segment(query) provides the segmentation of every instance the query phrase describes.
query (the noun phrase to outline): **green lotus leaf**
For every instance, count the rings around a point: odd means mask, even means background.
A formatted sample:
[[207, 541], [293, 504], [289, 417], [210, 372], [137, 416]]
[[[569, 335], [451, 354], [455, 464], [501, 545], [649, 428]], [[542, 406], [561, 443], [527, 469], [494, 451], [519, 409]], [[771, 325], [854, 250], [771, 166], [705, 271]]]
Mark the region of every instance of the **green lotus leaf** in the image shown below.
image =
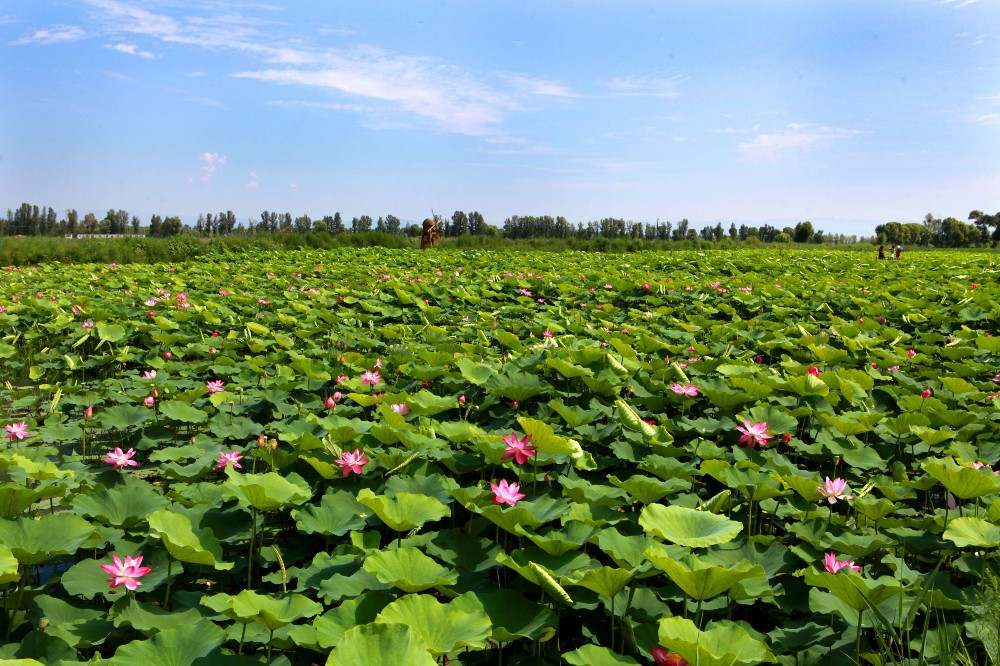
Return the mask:
[[591, 537], [600, 531], [596, 526], [590, 525], [577, 520], [566, 520], [563, 530], [549, 529], [544, 534], [536, 532], [532, 529], [522, 524], [514, 524], [514, 532], [529, 539], [543, 550], [552, 555], [560, 555], [566, 552], [579, 549], [585, 545]]
[[169, 506], [169, 501], [151, 484], [143, 480], [126, 475], [124, 484], [114, 486], [109, 489], [87, 495], [83, 494], [74, 497], [72, 505], [74, 512], [85, 518], [93, 518], [107, 525], [128, 529], [143, 521], [153, 512]]
[[[73, 663], [78, 663], [76, 651], [63, 638], [41, 631], [33, 631], [26, 634], [21, 640], [19, 644], [10, 644], [4, 647], [18, 657], [15, 661], [32, 661], [37, 658], [42, 663], [47, 665]], [[5, 665], [11, 663], [6, 660], [1, 661]], [[16, 647], [16, 653], [11, 649]]]
[[161, 415], [169, 419], [183, 423], [202, 423], [208, 420], [208, 414], [188, 403], [180, 400], [166, 400], [159, 404], [159, 411]]
[[108, 618], [108, 614], [103, 609], [84, 608], [69, 603], [61, 599], [46, 595], [40, 595], [32, 601], [40, 615], [39, 621], [43, 618], [47, 620], [46, 633], [58, 637], [74, 648], [83, 649], [103, 643], [114, 630], [114, 623]]
[[[315, 642], [318, 649], [329, 649], [339, 644], [345, 632], [353, 627], [370, 623], [374, 621], [379, 612], [394, 599], [390, 596], [380, 592], [366, 592], [355, 598], [345, 600], [335, 608], [315, 618], [312, 624], [315, 634]], [[297, 639], [297, 633], [306, 625], [298, 625], [290, 631], [290, 636], [299, 646], [304, 644]]]
[[916, 435], [925, 443], [931, 446], [937, 445], [954, 438], [957, 434], [947, 429], [937, 429], [913, 424], [910, 428], [910, 432]]
[[639, 518], [639, 523], [646, 532], [680, 545], [692, 547], [705, 547], [730, 542], [742, 529], [742, 524], [719, 515], [675, 505], [667, 506], [656, 504], [644, 506]]
[[647, 438], [653, 438], [656, 433], [655, 427], [645, 422], [634, 409], [623, 400], [619, 399], [614, 402], [617, 412], [619, 421], [621, 425], [629, 430], [640, 433]]
[[36, 486], [32, 488], [26, 487], [22, 484], [9, 482], [0, 484], [0, 517], [7, 518], [16, 517], [42, 499], [60, 497], [65, 493], [65, 488], [60, 486], [52, 485]]
[[404, 664], [408, 666], [436, 666], [437, 662], [428, 651], [424, 640], [409, 626], [402, 624], [373, 623], [352, 627], [346, 631], [337, 647], [330, 653], [326, 662], [326, 666], [398, 666]]
[[5, 471], [19, 482], [25, 480], [15, 470], [22, 472], [24, 476], [34, 481], [43, 481], [55, 479], [71, 479], [75, 476], [73, 470], [63, 469], [45, 457], [44, 451], [36, 450], [43, 457], [31, 458], [15, 453], [8, 458], [0, 458], [0, 470]]
[[820, 379], [810, 374], [803, 374], [795, 376], [786, 375], [786, 379], [790, 388], [797, 394], [803, 396], [826, 396], [829, 392], [829, 386]]
[[825, 588], [856, 613], [868, 610], [872, 604], [891, 620], [904, 617], [913, 601], [913, 596], [906, 594], [899, 580], [884, 576], [875, 581], [863, 577], [853, 572], [844, 571], [834, 574], [809, 568], [804, 575], [805, 582], [811, 586]]
[[125, 597], [115, 603], [114, 626], [119, 627], [126, 625], [131, 627], [148, 637], [152, 636], [164, 630], [196, 623], [203, 620], [202, 614], [192, 607], [181, 611], [167, 612], [158, 605], [151, 603], [144, 603], [137, 601], [135, 597]]
[[1000, 545], [1000, 526], [977, 517], [960, 517], [949, 521], [942, 537], [951, 541], [960, 547], [971, 547], [994, 548]]
[[104, 342], [116, 343], [125, 338], [127, 334], [125, 328], [121, 325], [104, 322], [97, 322], [96, 327], [98, 337]]
[[618, 567], [630, 570], [639, 568], [647, 559], [644, 554], [647, 548], [656, 543], [654, 539], [646, 535], [628, 536], [621, 534], [614, 526], [602, 529], [597, 536], [597, 546], [611, 558]]
[[660, 645], [669, 645], [672, 651], [680, 655], [690, 663], [702, 666], [752, 666], [767, 662], [776, 662], [775, 658], [764, 643], [751, 636], [745, 629], [735, 623], [721, 622], [710, 623], [706, 631], [700, 631], [692, 621], [685, 618], [671, 617], [659, 620], [658, 638]]
[[191, 666], [199, 659], [213, 653], [225, 641], [225, 632], [212, 622], [198, 622], [164, 630], [147, 639], [133, 641], [121, 646], [109, 660], [110, 666]]
[[422, 639], [432, 655], [438, 656], [465, 647], [480, 649], [486, 647], [486, 639], [490, 636], [491, 626], [488, 618], [481, 612], [468, 612], [463, 610], [454, 603], [442, 604], [432, 596], [411, 594], [402, 597], [386, 606], [376, 618], [375, 624], [400, 624], [408, 626]]
[[584, 587], [610, 599], [623, 590], [633, 578], [631, 573], [623, 569], [605, 566], [600, 569], [591, 569], [584, 572], [579, 576], [572, 576], [563, 580], [566, 584]]
[[152, 535], [158, 536], [163, 542], [171, 556], [180, 561], [212, 566], [220, 570], [227, 570], [233, 568], [233, 563], [221, 562], [223, 555], [221, 545], [211, 530], [206, 528], [196, 529], [187, 516], [164, 509], [156, 511], [148, 516], [148, 522]]
[[367, 512], [366, 507], [358, 502], [353, 494], [342, 490], [333, 492], [329, 491], [322, 497], [319, 505], [310, 504], [301, 509], [293, 510], [291, 514], [301, 532], [307, 534], [319, 534], [327, 536], [340, 536], [351, 531], [364, 529], [366, 522], [360, 515]]
[[323, 611], [322, 605], [299, 593], [292, 593], [278, 598], [257, 593], [252, 590], [244, 590], [237, 595], [219, 594], [203, 597], [201, 604], [242, 624], [256, 623], [270, 631], [274, 631], [303, 618], [312, 617]]
[[422, 390], [408, 397], [406, 403], [415, 414], [423, 416], [432, 416], [445, 411], [458, 407], [457, 399], [453, 396], [439, 396], [427, 390]]
[[870, 495], [866, 495], [851, 502], [851, 507], [863, 515], [872, 520], [879, 520], [897, 510], [896, 503], [884, 498], [875, 498]]
[[140, 426], [153, 417], [153, 412], [149, 407], [132, 405], [115, 405], [100, 411], [97, 417], [102, 428], [109, 429], [127, 430], [132, 427]]
[[349, 599], [370, 591], [378, 592], [392, 589], [392, 585], [379, 581], [377, 577], [364, 569], [357, 569], [354, 573], [347, 575], [336, 573], [321, 581], [319, 588], [319, 595], [324, 601], [333, 602], [343, 599]]
[[970, 499], [1000, 491], [1000, 478], [985, 469], [976, 469], [959, 465], [953, 459], [948, 458], [939, 460], [927, 460], [921, 466], [929, 475], [943, 484], [954, 496], [964, 499]]
[[868, 412], [846, 412], [838, 415], [827, 413], [818, 413], [816, 417], [822, 425], [834, 428], [840, 435], [848, 436], [861, 434], [872, 430], [882, 415]]
[[370, 490], [366, 488], [358, 492], [357, 497], [358, 502], [372, 509], [385, 524], [395, 531], [407, 531], [421, 527], [426, 523], [438, 520], [446, 516], [450, 515], [451, 511], [448, 506], [435, 498], [413, 493], [399, 493], [392, 497], [384, 495], [377, 495]]
[[10, 548], [3, 544], [0, 544], [0, 584], [4, 584], [17, 581], [21, 578], [20, 574], [19, 565]]
[[554, 636], [557, 617], [550, 607], [528, 600], [521, 592], [511, 589], [503, 589], [474, 595], [464, 594], [450, 603], [469, 612], [481, 612], [486, 614], [492, 627], [491, 638], [498, 642], [506, 642], [522, 638], [545, 641]]
[[456, 584], [458, 577], [457, 572], [442, 565], [415, 547], [403, 547], [395, 550], [377, 551], [370, 554], [363, 564], [365, 570], [375, 575], [381, 582], [392, 585], [406, 592], [417, 592], [432, 588], [438, 588]]
[[297, 474], [282, 475], [274, 472], [259, 474], [244, 474], [227, 466], [225, 471], [228, 478], [222, 485], [222, 496], [227, 499], [236, 499], [241, 503], [255, 508], [261, 511], [272, 511], [276, 509], [302, 504], [310, 499], [312, 491], [308, 484]]
[[339, 444], [344, 444], [355, 441], [362, 435], [368, 432], [373, 424], [369, 421], [365, 421], [336, 415], [329, 415], [322, 418], [316, 419], [316, 423], [322, 428], [333, 441]]
[[583, 457], [584, 453], [579, 443], [574, 440], [565, 438], [555, 434], [551, 426], [540, 420], [524, 417], [519, 417], [518, 422], [526, 434], [532, 436], [531, 444], [537, 447], [538, 456], [557, 455], [569, 455], [575, 462]]
[[609, 648], [590, 644], [562, 654], [562, 659], [572, 666], [636, 666], [640, 663], [630, 657], [617, 654]]
[[45, 515], [38, 519], [19, 517], [14, 520], [0, 520], [0, 544], [6, 545], [12, 554], [21, 565], [36, 565], [62, 555], [74, 554], [81, 545], [96, 534], [95, 528], [85, 520], [75, 515], [67, 513]]
[[675, 559], [660, 547], [648, 549], [645, 554], [655, 565], [663, 571], [691, 598], [699, 601], [706, 600], [727, 592], [735, 585], [743, 580], [758, 577], [764, 577], [766, 571], [759, 565], [754, 565], [745, 559], [730, 567], [712, 564], [692, 554], [680, 559]]

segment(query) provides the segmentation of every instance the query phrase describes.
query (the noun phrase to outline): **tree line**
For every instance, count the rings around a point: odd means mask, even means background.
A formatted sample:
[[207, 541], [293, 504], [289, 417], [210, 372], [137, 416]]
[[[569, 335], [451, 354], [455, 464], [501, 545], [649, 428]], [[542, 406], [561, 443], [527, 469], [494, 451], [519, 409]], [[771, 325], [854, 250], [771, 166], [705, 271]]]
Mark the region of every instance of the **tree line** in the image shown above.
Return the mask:
[[974, 209], [968, 216], [971, 223], [961, 221], [953, 217], [942, 219], [936, 218], [929, 212], [922, 223], [909, 223], [891, 222], [875, 227], [877, 242], [885, 244], [945, 247], [951, 248], [985, 246], [995, 246], [1000, 244], [1000, 212], [990, 215]]
[[[572, 224], [563, 216], [510, 216], [498, 227], [488, 224], [481, 213], [456, 211], [449, 217], [438, 215], [438, 230], [444, 237], [479, 236], [498, 236], [511, 239], [621, 239], [659, 241], [680, 241], [845, 244], [868, 241], [886, 244], [947, 247], [991, 246], [1000, 244], [1000, 212], [990, 215], [976, 209], [969, 214], [969, 223], [950, 217], [941, 220], [928, 213], [922, 223], [890, 222], [876, 226], [874, 238], [859, 238], [854, 235], [827, 233], [807, 221], [780, 228], [765, 224], [758, 227], [732, 223], [726, 229], [721, 222], [696, 228], [686, 219], [649, 223], [610, 218]], [[7, 209], [6, 218], [0, 218], [0, 236], [60, 236], [70, 234], [128, 234], [162, 237], [185, 235], [212, 237], [236, 234], [324, 232], [330, 234], [377, 232], [419, 237], [422, 228], [416, 223], [404, 224], [397, 216], [390, 214], [373, 219], [370, 215], [362, 215], [345, 222], [340, 212], [314, 219], [305, 213], [294, 218], [290, 212], [264, 211], [240, 224], [232, 211], [200, 214], [194, 225], [184, 224], [179, 216], [152, 215], [147, 225], [126, 210], [109, 209], [102, 219], [89, 212], [81, 217], [75, 209], [68, 209], [62, 217], [51, 207], [23, 203], [16, 209]]]

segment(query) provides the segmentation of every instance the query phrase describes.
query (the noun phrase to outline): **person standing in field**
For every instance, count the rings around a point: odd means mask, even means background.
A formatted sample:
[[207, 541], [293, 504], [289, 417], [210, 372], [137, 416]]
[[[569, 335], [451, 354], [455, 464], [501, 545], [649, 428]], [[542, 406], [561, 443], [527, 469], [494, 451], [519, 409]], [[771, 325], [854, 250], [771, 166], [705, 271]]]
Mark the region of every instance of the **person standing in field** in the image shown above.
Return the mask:
[[901, 245], [896, 247], [895, 252], [895, 258], [897, 261], [901, 259], [901, 256], [903, 249]]
[[878, 258], [879, 260], [883, 260], [887, 257], [885, 257], [885, 252], [884, 245], [880, 245], [878, 248]]

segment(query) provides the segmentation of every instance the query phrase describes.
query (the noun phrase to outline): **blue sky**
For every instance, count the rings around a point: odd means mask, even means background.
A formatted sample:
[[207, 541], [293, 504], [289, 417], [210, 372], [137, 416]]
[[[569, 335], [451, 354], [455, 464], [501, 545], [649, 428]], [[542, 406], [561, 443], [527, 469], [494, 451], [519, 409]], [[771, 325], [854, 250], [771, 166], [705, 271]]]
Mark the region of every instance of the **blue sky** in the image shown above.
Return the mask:
[[561, 215], [576, 223], [614, 216], [631, 220], [792, 224], [804, 219], [829, 232], [865, 235], [885, 221], [920, 221], [927, 212], [964, 219], [972, 209], [1000, 212], [1000, 4], [994, 0], [630, 1], [499, 1], [72, 0], [0, 0], [0, 208], [16, 208], [22, 201], [85, 213], [124, 208], [147, 222], [151, 214], [179, 215], [191, 224], [199, 213], [232, 210], [242, 222], [266, 209], [317, 218], [339, 211], [345, 217], [393, 214], [405, 220], [474, 209], [497, 227], [510, 215]]

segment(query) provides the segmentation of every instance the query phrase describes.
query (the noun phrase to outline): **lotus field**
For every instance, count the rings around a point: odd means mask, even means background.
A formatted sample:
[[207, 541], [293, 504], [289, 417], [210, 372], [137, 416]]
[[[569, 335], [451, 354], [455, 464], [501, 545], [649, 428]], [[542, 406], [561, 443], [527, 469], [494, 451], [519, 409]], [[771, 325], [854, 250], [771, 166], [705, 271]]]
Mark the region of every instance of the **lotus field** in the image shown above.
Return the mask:
[[49, 265], [7, 268], [0, 285], [0, 362], [5, 446], [0, 447], [0, 658], [24, 664], [184, 665], [189, 664], [513, 664], [746, 666], [757, 664], [994, 664], [998, 663], [1000, 506], [1000, 296], [994, 255], [941, 252], [876, 262], [874, 253], [750, 251], [616, 255], [382, 250], [376, 249], [221, 256], [179, 265]]

